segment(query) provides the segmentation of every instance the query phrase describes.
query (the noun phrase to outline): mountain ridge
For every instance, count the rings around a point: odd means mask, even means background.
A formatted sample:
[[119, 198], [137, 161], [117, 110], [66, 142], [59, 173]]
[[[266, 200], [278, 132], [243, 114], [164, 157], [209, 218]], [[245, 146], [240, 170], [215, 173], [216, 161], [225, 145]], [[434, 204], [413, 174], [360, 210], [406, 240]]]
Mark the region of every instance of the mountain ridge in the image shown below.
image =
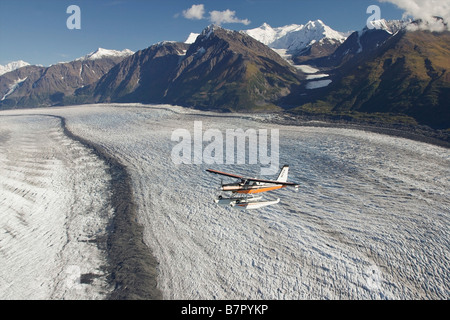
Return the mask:
[[280, 27], [272, 28], [269, 24], [265, 23], [261, 26], [257, 28], [245, 30], [242, 31], [272, 48], [279, 49], [285, 49], [292, 52], [304, 50], [307, 46], [320, 41], [326, 40], [342, 43], [346, 38], [343, 33], [333, 30], [319, 19], [313, 21], [309, 21], [304, 25], [293, 24]]
[[[290, 85], [298, 84], [295, 69], [271, 49], [249, 36], [236, 31], [227, 30], [215, 25], [211, 25], [204, 29], [192, 44], [172, 42], [163, 42], [149, 47], [126, 59], [112, 69], [110, 73], [102, 78], [92, 90], [96, 102], [114, 101], [127, 102], [143, 101], [147, 103], [169, 103], [205, 109], [218, 109], [231, 111], [273, 108], [276, 100], [280, 97], [288, 94]], [[87, 91], [77, 93], [90, 95]], [[270, 72], [274, 68], [278, 72]]]
[[128, 51], [122, 51], [121, 54], [114, 54], [120, 51], [101, 49], [97, 50], [85, 56], [69, 62], [63, 62], [52, 65], [48, 67], [29, 65], [22, 67], [6, 73], [0, 76], [0, 108], [17, 108], [42, 106], [63, 105], [73, 103], [83, 103], [84, 100], [77, 99], [74, 95], [75, 91], [96, 82], [116, 64], [124, 58]]
[[[449, 32], [433, 32], [421, 30], [419, 21], [394, 21], [379, 20], [371, 22], [373, 28], [365, 27], [330, 44], [328, 38], [299, 41], [307, 48], [299, 51], [292, 50], [290, 55], [270, 47], [243, 31], [231, 31], [215, 25], [208, 26], [199, 34], [191, 34], [187, 42], [164, 41], [133, 53], [127, 52], [106, 57], [102, 48], [74, 61], [49, 67], [27, 66], [0, 76], [0, 108], [59, 105], [100, 102], [168, 103], [201, 109], [237, 112], [291, 112], [296, 114], [341, 117], [357, 120], [366, 119], [382, 122], [399, 122], [424, 125], [439, 129], [450, 128], [449, 102], [450, 98]], [[301, 29], [305, 32], [305, 25], [292, 25], [278, 28], [278, 39], [268, 37], [263, 41], [272, 43]], [[305, 24], [324, 31], [323, 21], [318, 20]], [[264, 28], [271, 32], [269, 24], [262, 24]], [[100, 59], [89, 59], [96, 56]]]
[[338, 46], [344, 42], [347, 37], [345, 33], [334, 30], [325, 24], [322, 20], [318, 19], [319, 20], [309, 21], [304, 25], [293, 24], [280, 27], [272, 28], [269, 24], [265, 23], [259, 27], [241, 31], [246, 33], [261, 42], [276, 50], [285, 50], [292, 60], [299, 64], [311, 59], [326, 56], [332, 53]]
[[[404, 29], [386, 38], [368, 52], [354, 55], [352, 59], [340, 63], [338, 67], [338, 76], [326, 91], [322, 92], [312, 101], [296, 108], [295, 111], [316, 114], [340, 115], [356, 119], [361, 117], [381, 121], [398, 121], [429, 126], [438, 129], [445, 129], [450, 128], [450, 76], [449, 72], [450, 68], [450, 32], [410, 31]], [[366, 36], [375, 35], [380, 36], [372, 31], [366, 33]], [[349, 37], [348, 41], [355, 41]]]

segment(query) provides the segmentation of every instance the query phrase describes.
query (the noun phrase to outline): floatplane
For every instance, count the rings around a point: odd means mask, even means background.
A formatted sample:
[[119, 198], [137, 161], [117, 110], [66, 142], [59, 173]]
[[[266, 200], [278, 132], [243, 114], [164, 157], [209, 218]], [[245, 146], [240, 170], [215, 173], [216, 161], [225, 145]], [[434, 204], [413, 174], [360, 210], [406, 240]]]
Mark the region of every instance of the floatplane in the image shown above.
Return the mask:
[[225, 197], [221, 195], [215, 200], [215, 203], [225, 206], [230, 206], [237, 209], [256, 209], [279, 203], [280, 199], [272, 200], [268, 201], [262, 200], [262, 196], [254, 195], [287, 187], [293, 187], [298, 191], [299, 185], [292, 182], [287, 182], [288, 176], [289, 166], [285, 164], [282, 168], [276, 180], [270, 180], [246, 177], [215, 170], [209, 169], [205, 171], [215, 174], [233, 178], [241, 180], [239, 182], [226, 184], [221, 183], [219, 190], [226, 192], [232, 192], [232, 196], [228, 197]]

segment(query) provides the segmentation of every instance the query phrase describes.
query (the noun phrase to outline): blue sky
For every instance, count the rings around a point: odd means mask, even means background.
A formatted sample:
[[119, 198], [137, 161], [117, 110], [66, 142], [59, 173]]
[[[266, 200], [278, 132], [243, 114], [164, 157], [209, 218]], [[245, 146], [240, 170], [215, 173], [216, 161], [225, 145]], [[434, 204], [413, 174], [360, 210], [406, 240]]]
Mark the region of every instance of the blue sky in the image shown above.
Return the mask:
[[[210, 12], [215, 11], [219, 17], [227, 16], [222, 26], [229, 29], [240, 30], [258, 27], [265, 22], [275, 27], [291, 24], [304, 24], [310, 20], [320, 19], [335, 30], [341, 31], [360, 30], [370, 15], [365, 12], [369, 5], [378, 5], [381, 10], [381, 18], [390, 19], [401, 19], [403, 11], [392, 4], [375, 0], [203, 0], [25, 0], [0, 0], [0, 65], [16, 60], [23, 60], [33, 64], [41, 64], [45, 66], [62, 61], [70, 61], [93, 51], [99, 47], [120, 50], [127, 48], [135, 51], [146, 48], [157, 42], [165, 40], [184, 41], [190, 32], [199, 32], [211, 23]], [[81, 30], [69, 30], [65, 24], [70, 15], [66, 11], [69, 5], [78, 5], [81, 11]], [[187, 11], [194, 5], [202, 5], [203, 14], [197, 10]], [[235, 21], [233, 24], [225, 21]]]

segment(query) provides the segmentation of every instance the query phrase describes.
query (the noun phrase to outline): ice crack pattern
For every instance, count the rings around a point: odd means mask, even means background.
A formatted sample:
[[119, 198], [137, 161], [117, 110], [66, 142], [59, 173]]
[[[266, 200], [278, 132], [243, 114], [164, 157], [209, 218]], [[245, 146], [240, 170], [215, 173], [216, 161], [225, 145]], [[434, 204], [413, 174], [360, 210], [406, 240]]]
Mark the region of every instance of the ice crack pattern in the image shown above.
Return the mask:
[[[139, 222], [144, 228], [144, 241], [158, 260], [158, 287], [166, 299], [445, 299], [450, 297], [449, 276], [450, 153], [448, 149], [410, 140], [355, 130], [274, 125], [236, 116], [194, 112], [175, 106], [107, 105], [91, 105], [40, 111], [66, 117], [71, 132], [100, 146], [125, 165], [129, 173]], [[219, 182], [205, 172], [210, 165], [173, 165], [170, 161], [172, 131], [178, 128], [191, 129], [194, 121], [203, 121], [203, 127], [222, 130], [240, 128], [278, 128], [280, 132], [280, 163], [291, 165], [290, 178], [301, 185], [299, 192], [277, 191], [273, 195], [282, 199], [279, 205], [252, 212], [237, 213], [231, 209], [218, 207], [213, 203], [214, 189]], [[44, 118], [22, 118], [19, 131], [18, 119], [5, 121], [7, 114], [19, 114], [23, 111], [1, 112], [0, 142], [1, 188], [0, 207], [7, 210], [9, 218], [1, 217], [0, 258], [26, 275], [36, 272], [18, 252], [24, 249], [18, 239], [25, 238], [24, 223], [36, 228], [36, 235], [50, 235], [56, 224], [63, 226], [67, 219], [57, 214], [60, 208], [69, 208], [74, 191], [63, 192], [67, 179], [63, 160], [45, 159], [46, 154], [71, 145], [42, 141], [40, 148], [44, 158], [35, 163], [7, 161], [13, 145], [23, 144], [22, 152], [36, 152], [35, 142], [30, 144], [30, 136], [22, 136], [26, 127]], [[49, 203], [39, 204], [41, 215], [52, 211], [53, 222], [43, 230], [23, 212], [35, 203], [50, 199]], [[257, 176], [261, 167], [252, 165], [215, 165], [213, 169]], [[45, 248], [56, 255], [66, 242], [65, 228], [61, 227], [53, 245]], [[0, 294], [16, 292], [23, 284], [11, 275], [7, 286], [1, 288]], [[99, 177], [86, 179], [81, 178], [71, 186], [97, 182]], [[49, 276], [35, 285], [54, 287], [53, 278]], [[79, 198], [89, 199], [89, 195], [80, 188]], [[50, 164], [56, 169], [40, 178]], [[105, 209], [104, 203], [92, 209], [98, 212]], [[33, 156], [15, 155], [25, 160]], [[50, 177], [59, 188], [52, 187]], [[101, 190], [103, 183], [94, 183]], [[43, 290], [42, 296], [53, 292]], [[48, 183], [39, 187], [40, 180]], [[99, 286], [94, 282], [91, 290]]]
[[68, 138], [63, 134], [59, 119], [46, 116], [16, 116], [12, 117], [0, 117], [0, 206], [1, 210], [0, 223], [0, 252], [1, 270], [0, 297], [8, 299], [90, 299], [103, 297], [109, 290], [104, 267], [106, 263], [101, 247], [102, 238], [106, 235], [106, 224], [109, 220], [112, 212], [108, 201], [107, 177], [105, 164], [98, 161], [94, 155], [80, 144]]

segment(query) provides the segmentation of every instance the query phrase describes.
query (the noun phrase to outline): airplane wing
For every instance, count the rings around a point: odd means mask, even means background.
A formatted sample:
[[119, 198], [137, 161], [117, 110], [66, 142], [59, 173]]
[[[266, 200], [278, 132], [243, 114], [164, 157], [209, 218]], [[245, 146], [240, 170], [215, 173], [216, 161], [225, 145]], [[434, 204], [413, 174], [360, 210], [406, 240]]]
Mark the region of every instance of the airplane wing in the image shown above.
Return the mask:
[[208, 171], [208, 172], [221, 175], [235, 178], [240, 179], [246, 179], [245, 177], [237, 175], [227, 173], [215, 170], [209, 169], [205, 170]]
[[269, 180], [253, 178], [249, 178], [242, 176], [227, 173], [215, 170], [209, 169], [207, 169], [208, 172], [221, 175], [235, 178], [250, 181], [266, 183], [282, 185], [293, 186], [300, 186], [296, 183], [290, 182], [284, 182], [273, 180]]

